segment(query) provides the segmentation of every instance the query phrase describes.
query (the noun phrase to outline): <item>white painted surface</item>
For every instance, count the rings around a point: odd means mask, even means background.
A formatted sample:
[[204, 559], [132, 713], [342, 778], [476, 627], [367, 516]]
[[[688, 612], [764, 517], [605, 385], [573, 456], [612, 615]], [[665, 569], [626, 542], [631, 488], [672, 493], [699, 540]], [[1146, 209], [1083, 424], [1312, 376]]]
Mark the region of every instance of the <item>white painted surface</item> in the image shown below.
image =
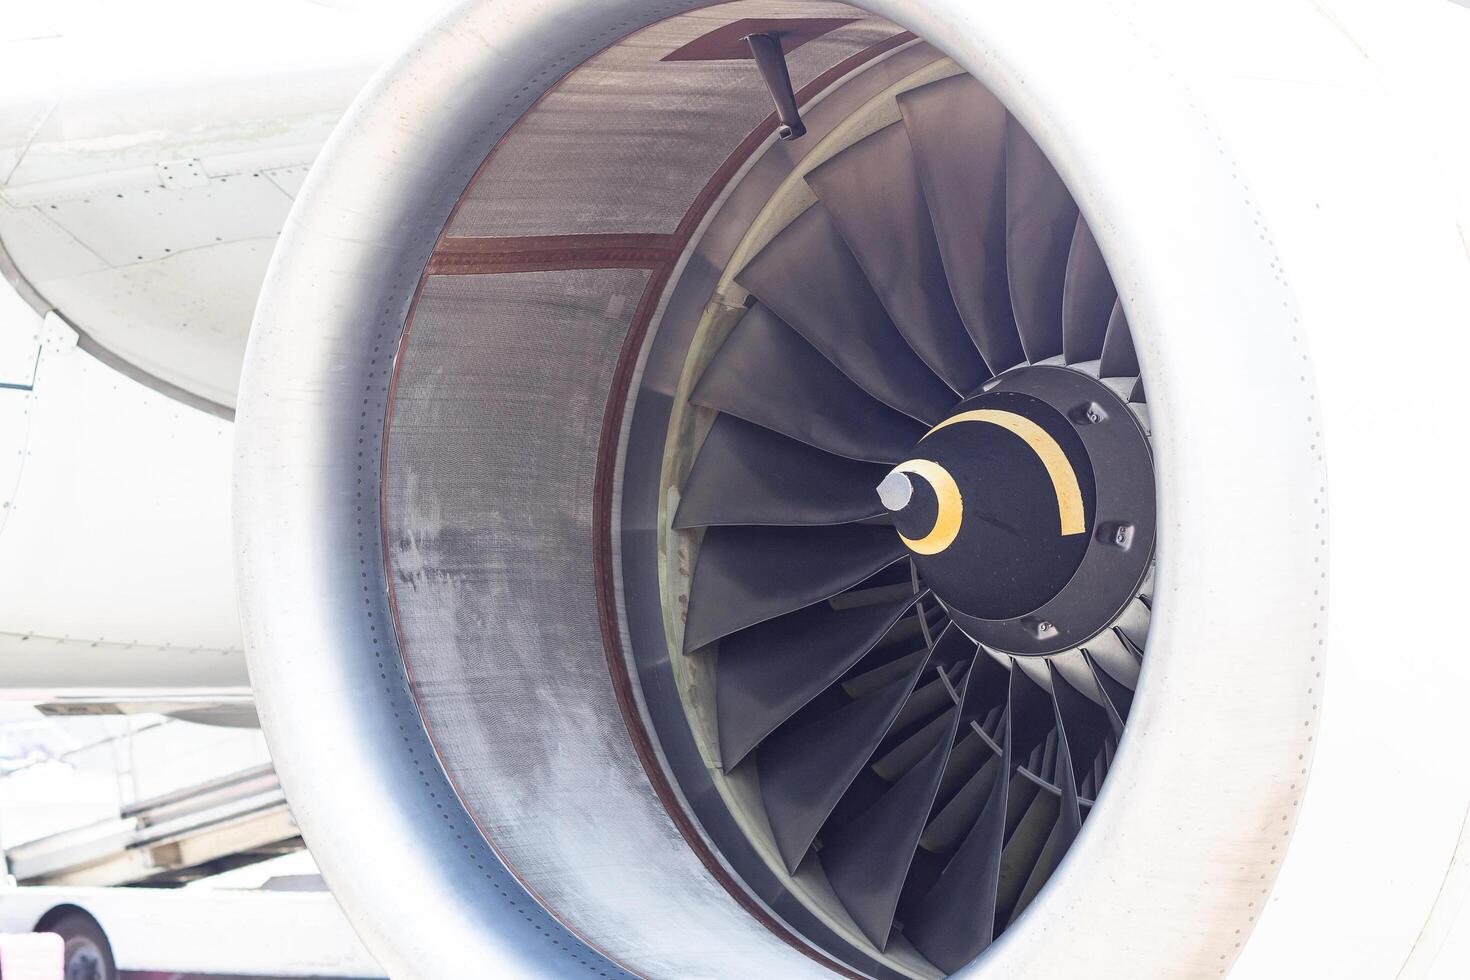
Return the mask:
[[171, 890], [141, 888], [0, 888], [0, 932], [28, 932], [48, 910], [64, 904], [77, 905], [95, 917], [108, 936], [119, 969], [170, 972], [196, 972], [283, 977], [382, 977], [382, 971], [361, 945], [329, 892], [295, 892]]
[[[967, 977], [1215, 977], [1242, 955], [1236, 977], [1325, 976], [1371, 980], [1397, 974], [1442, 900], [1470, 796], [1470, 770], [1454, 762], [1468, 661], [1438, 615], [1458, 607], [1463, 576], [1447, 557], [1467, 551], [1458, 500], [1463, 483], [1459, 398], [1470, 309], [1470, 263], [1463, 236], [1465, 185], [1449, 179], [1463, 159], [1463, 138], [1438, 138], [1465, 90], [1421, 98], [1424, 82], [1458, 76], [1417, 65], [1467, 50], [1457, 7], [1418, 0], [1393, 7], [1403, 26], [1384, 33], [1385, 58], [1344, 25], [1355, 16], [1373, 20], [1364, 3], [1258, 0], [1211, 8], [1150, 0], [874, 1], [869, 5], [941, 45], [1006, 99], [1069, 180], [1118, 280], [1146, 373], [1160, 469], [1160, 587], [1149, 656], [1133, 718], [1100, 805], [1059, 874], [1028, 913]], [[534, 13], [493, 2], [467, 5], [432, 35], [446, 65], [489, 56], [482, 40], [496, 29], [535, 32]], [[418, 922], [413, 938], [381, 928], [386, 909], [338, 855], [357, 912], [382, 949], [427, 944], [443, 923]], [[384, 90], [418, 118], [429, 114], [436, 68], [425, 67]], [[547, 4], [543, 12], [566, 32], [591, 19], [569, 4]], [[1331, 529], [1323, 473], [1331, 468]], [[649, 6], [616, 4], [632, 18]], [[506, 58], [503, 71], [536, 71]], [[302, 237], [323, 230], [303, 217]]]
[[[1324, 408], [1332, 506], [1331, 625], [1323, 720], [1301, 819], [1275, 890], [1233, 976], [1256, 978], [1315, 975], [1351, 978], [1425, 977], [1464, 897], [1465, 874], [1451, 872], [1470, 802], [1470, 770], [1454, 762], [1470, 665], [1454, 646], [1423, 631], [1462, 603], [1466, 526], [1454, 517], [1465, 478], [1458, 404], [1470, 316], [1470, 267], [1462, 237], [1470, 175], [1470, 144], [1464, 128], [1447, 124], [1470, 98], [1470, 12], [1437, 2], [1397, 4], [1392, 11], [1354, 0], [1277, 5], [1269, 32], [1233, 15], [1211, 22], [1209, 86], [1201, 89], [1249, 169], [1301, 303]], [[1439, 976], [1470, 976], [1470, 961], [1463, 952], [1445, 961]]]
[[0, 970], [13, 980], [63, 980], [63, 943], [60, 937], [50, 934], [10, 934], [0, 936]]
[[[33, 310], [10, 288], [0, 286], [0, 384], [7, 390], [24, 390], [30, 388], [34, 381], [39, 359], [43, 318]], [[4, 437], [0, 435], [0, 454], [4, 453]], [[6, 462], [0, 459], [0, 473], [5, 473]], [[0, 487], [5, 483], [0, 477]]]
[[410, 35], [435, 5], [398, 2], [332, 5], [290, 0], [244, 5], [206, 5], [160, 0], [141, 6], [66, 0], [7, 11], [0, 25], [0, 240], [23, 275], [43, 297], [102, 345], [140, 368], [199, 397], [231, 408], [250, 319], [266, 262], [300, 182], [344, 108], [386, 55]]
[[[1451, 125], [1470, 94], [1465, 11], [1441, 3], [1255, 2], [1222, 7], [1119, 0], [1110, 4], [988, 4], [982, 16], [958, 2], [910, 23], [980, 36], [971, 69], [1012, 75], [1001, 90], [1073, 184], [1120, 283], [1144, 365], [1160, 461], [1160, 592], [1149, 656], [1122, 753], [1083, 837], [1026, 919], [974, 971], [974, 976], [1182, 976], [1384, 978], [1443, 942], [1433, 977], [1464, 976], [1464, 828], [1470, 771], [1455, 762], [1470, 666], [1453, 641], [1433, 635], [1441, 611], [1460, 606], [1467, 535], [1458, 504], [1466, 475], [1459, 405], [1470, 309], [1464, 206], [1470, 183], [1465, 128]], [[1329, 492], [1304, 501], [1298, 464], [1320, 453], [1330, 473]], [[1298, 541], [1312, 562], [1293, 584], [1281, 541]], [[1258, 258], [1220, 220], [1241, 212]], [[1281, 791], [1278, 814], [1251, 808], [1270, 782]], [[1316, 379], [1303, 413], [1282, 396]], [[1295, 451], [1281, 435], [1307, 421]], [[1283, 721], [1300, 725], [1296, 753]], [[1328, 567], [1332, 592], [1312, 581]], [[1047, 39], [1046, 19], [1069, 27]]]
[[[130, 380], [75, 347], [75, 335], [54, 314], [45, 322], [33, 389], [0, 388], [0, 689], [0, 696], [30, 700], [114, 692], [134, 697], [175, 688], [172, 693], [238, 697], [248, 693], [234, 593], [229, 516], [232, 426]], [[25, 313], [0, 324], [0, 334], [34, 330]]]

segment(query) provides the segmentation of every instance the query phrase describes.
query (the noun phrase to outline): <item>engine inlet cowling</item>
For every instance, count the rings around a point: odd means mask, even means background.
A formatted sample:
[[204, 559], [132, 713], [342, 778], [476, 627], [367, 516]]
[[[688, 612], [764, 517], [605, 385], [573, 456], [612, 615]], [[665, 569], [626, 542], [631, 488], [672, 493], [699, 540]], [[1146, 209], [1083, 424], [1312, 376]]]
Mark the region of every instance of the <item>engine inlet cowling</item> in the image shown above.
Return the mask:
[[1107, 5], [796, 0], [489, 3], [460, 8], [364, 98], [305, 187], [263, 295], [240, 407], [237, 505], [246, 632], [264, 723], [307, 838], [345, 908], [394, 975], [443, 977], [473, 961], [489, 976], [921, 977], [1212, 976], [1237, 956], [1290, 841], [1317, 734], [1327, 541], [1319, 411], [1297, 309], [1264, 205], [1210, 125], [1212, 87], [1185, 99], [1155, 55], [1196, 50], [1170, 17], [1123, 20]]

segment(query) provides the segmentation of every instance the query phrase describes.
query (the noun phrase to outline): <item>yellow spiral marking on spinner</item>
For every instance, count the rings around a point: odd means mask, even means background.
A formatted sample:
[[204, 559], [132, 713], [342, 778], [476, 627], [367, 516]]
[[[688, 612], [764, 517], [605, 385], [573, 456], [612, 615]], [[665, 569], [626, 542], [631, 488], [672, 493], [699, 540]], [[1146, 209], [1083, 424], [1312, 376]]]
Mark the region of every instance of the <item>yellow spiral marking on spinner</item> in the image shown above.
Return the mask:
[[894, 466], [894, 471], [919, 476], [929, 483], [935, 494], [938, 506], [934, 525], [926, 535], [918, 539], [911, 539], [900, 534], [900, 538], [909, 549], [918, 554], [930, 555], [942, 552], [951, 545], [959, 533], [963, 516], [963, 503], [957, 483], [948, 471], [937, 463], [924, 459], [913, 459]]
[[1083, 497], [1075, 472], [1064, 451], [1051, 434], [1030, 419], [1015, 413], [991, 409], [983, 409], [964, 412], [944, 420], [926, 433], [924, 438], [946, 427], [963, 422], [982, 422], [997, 425], [1011, 432], [1023, 440], [1040, 459], [1047, 471], [1055, 491], [1059, 509], [1061, 536], [1069, 536], [1086, 532]]

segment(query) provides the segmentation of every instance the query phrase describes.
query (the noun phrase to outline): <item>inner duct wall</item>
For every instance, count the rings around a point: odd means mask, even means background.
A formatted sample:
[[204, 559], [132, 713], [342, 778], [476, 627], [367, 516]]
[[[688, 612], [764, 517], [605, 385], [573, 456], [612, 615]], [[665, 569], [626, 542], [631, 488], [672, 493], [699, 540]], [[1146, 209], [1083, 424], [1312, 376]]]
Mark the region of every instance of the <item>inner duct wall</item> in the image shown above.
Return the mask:
[[[789, 53], [793, 82], [798, 90], [835, 66], [901, 33], [894, 25], [842, 4], [737, 2], [690, 12], [654, 25], [599, 53], [553, 88], [501, 141], [458, 205], [423, 282], [404, 340], [390, 411], [384, 481], [386, 544], [400, 644], [427, 730], [464, 805], [491, 844], [534, 894], [596, 947], [636, 972], [656, 976], [831, 976], [819, 953], [799, 950], [746, 913], [694, 853], [651, 787], [617, 705], [600, 634], [593, 552], [594, 472], [608, 394], [619, 353], [662, 284], [653, 268], [682, 249], [687, 215], [718, 169], [771, 114], [770, 98], [751, 60], [663, 61], [669, 53], [730, 23], [749, 18], [852, 18]], [[536, 250], [580, 248], [571, 262]], [[656, 921], [659, 947], [640, 939]]]

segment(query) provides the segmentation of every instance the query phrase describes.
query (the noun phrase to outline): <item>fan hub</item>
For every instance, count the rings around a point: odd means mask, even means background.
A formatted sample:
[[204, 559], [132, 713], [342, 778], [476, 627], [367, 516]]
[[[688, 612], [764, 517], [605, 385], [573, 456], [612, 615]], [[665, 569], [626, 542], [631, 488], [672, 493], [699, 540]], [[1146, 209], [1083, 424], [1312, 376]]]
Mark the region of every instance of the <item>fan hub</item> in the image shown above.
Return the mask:
[[965, 401], [919, 440], [909, 459], [893, 468], [877, 491], [927, 585], [972, 638], [1007, 653], [1045, 656], [1077, 645], [1106, 627], [1130, 599], [1147, 568], [1153, 537], [1152, 467], [1147, 438], [1126, 406], [1105, 384], [1075, 370], [1041, 365], [1005, 373], [980, 394]]
[[[998, 390], [968, 400], [920, 440], [911, 459], [896, 467], [884, 483], [904, 481], [912, 488], [902, 506], [892, 511], [896, 527], [927, 582], [948, 606], [986, 620], [1006, 620], [1032, 612], [1061, 591], [1081, 563], [1096, 510], [1094, 477], [1085, 447], [1064, 416], [1033, 395]], [[897, 503], [902, 495], [889, 492], [884, 504]]]

